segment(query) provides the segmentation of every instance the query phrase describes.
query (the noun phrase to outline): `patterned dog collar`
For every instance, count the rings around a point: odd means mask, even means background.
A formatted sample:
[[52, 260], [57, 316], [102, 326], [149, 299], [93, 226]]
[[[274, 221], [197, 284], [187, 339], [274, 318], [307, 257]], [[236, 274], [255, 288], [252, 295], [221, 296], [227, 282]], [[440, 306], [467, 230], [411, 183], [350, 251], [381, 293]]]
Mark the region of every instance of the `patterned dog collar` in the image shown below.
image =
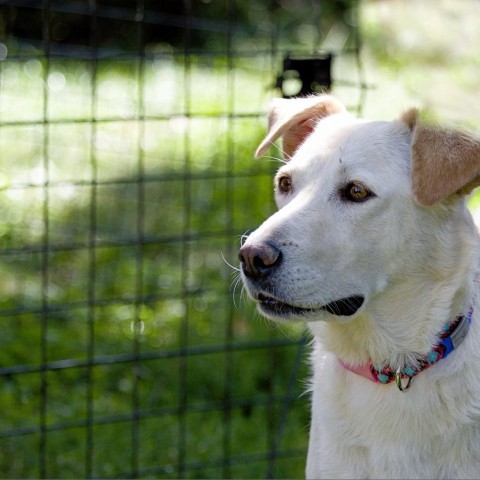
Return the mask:
[[412, 380], [417, 375], [442, 359], [446, 358], [450, 353], [460, 345], [468, 333], [470, 326], [472, 317], [473, 309], [470, 309], [467, 315], [457, 316], [454, 321], [446, 325], [438, 337], [438, 342], [427, 355], [422, 356], [414, 365], [406, 365], [398, 370], [394, 370], [387, 364], [378, 370], [371, 362], [357, 367], [351, 366], [341, 360], [338, 360], [342, 367], [356, 374], [364, 377], [376, 383], [384, 384], [388, 384], [395, 381], [400, 391], [404, 391], [409, 388]]

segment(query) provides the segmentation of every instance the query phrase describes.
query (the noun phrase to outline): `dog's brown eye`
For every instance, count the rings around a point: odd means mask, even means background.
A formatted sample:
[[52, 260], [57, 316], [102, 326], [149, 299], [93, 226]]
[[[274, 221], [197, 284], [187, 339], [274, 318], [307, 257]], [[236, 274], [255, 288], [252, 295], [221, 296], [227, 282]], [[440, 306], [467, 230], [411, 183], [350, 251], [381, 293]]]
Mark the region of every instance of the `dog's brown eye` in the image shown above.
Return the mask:
[[286, 176], [283, 176], [279, 178], [278, 184], [279, 188], [281, 191], [286, 193], [292, 190], [292, 182], [290, 177]]
[[348, 184], [342, 192], [343, 198], [349, 201], [354, 202], [362, 202], [366, 200], [373, 195], [371, 191], [366, 188], [365, 186], [357, 182], [353, 182]]

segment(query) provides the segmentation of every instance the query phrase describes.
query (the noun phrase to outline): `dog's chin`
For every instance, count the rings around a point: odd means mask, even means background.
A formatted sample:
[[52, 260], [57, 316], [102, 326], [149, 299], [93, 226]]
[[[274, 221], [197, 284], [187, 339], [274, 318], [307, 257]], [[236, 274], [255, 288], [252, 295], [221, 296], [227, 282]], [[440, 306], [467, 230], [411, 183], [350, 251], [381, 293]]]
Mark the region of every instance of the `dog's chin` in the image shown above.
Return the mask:
[[351, 317], [357, 313], [364, 303], [365, 298], [360, 295], [355, 295], [343, 298], [337, 299], [325, 305], [317, 307], [304, 307], [290, 304], [269, 295], [263, 293], [259, 293], [256, 299], [259, 311], [268, 318], [276, 320], [306, 320], [310, 321], [324, 317], [326, 312], [332, 315], [340, 317]]

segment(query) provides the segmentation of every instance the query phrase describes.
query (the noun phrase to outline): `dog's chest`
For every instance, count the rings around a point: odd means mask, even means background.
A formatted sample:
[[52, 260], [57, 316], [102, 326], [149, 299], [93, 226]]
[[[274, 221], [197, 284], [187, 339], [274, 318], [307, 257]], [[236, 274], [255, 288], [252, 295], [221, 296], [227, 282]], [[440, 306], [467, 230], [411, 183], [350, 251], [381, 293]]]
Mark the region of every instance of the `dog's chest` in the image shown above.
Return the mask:
[[[480, 474], [480, 448], [475, 454], [468, 445], [480, 445], [480, 435], [478, 427], [478, 416], [471, 414], [472, 410], [464, 399], [470, 395], [453, 390], [448, 392], [442, 391], [434, 375], [425, 373], [425, 378], [416, 379], [408, 391], [400, 392], [395, 385], [379, 385], [345, 370], [339, 366], [336, 358], [323, 355], [321, 369], [316, 370], [313, 381], [311, 449], [313, 462], [329, 469], [328, 473], [342, 472], [345, 465], [351, 464], [364, 470], [352, 470], [351, 476], [390, 476], [410, 478], [419, 474], [430, 478], [455, 477], [462, 469], [465, 477], [471, 477], [475, 471]], [[471, 471], [464, 470], [468, 464]]]

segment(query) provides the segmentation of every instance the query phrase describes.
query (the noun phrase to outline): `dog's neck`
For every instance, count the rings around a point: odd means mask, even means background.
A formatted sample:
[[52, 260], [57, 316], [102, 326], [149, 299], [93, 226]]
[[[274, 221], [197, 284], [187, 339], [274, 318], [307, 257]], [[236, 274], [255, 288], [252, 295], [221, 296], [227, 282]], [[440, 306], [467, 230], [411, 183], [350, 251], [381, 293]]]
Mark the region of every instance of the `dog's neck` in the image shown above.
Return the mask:
[[[354, 367], [340, 360], [339, 363], [343, 368], [372, 381], [375, 383], [387, 384], [395, 382], [400, 391], [408, 389], [413, 378], [424, 371], [450, 355], [454, 350], [458, 348], [466, 337], [470, 328], [474, 308], [470, 308], [468, 314], [457, 316], [455, 320], [444, 326], [443, 330], [439, 333], [437, 341], [428, 354], [418, 358], [418, 362], [405, 364], [402, 368], [392, 369], [391, 364], [374, 365], [370, 362], [365, 364], [360, 367]], [[406, 383], [402, 382], [406, 379]]]
[[340, 360], [353, 366], [371, 362], [375, 364], [387, 363], [393, 368], [400, 368], [404, 365], [415, 363], [419, 357], [426, 355], [437, 341], [439, 332], [458, 315], [466, 314], [472, 305], [475, 289], [474, 283], [478, 272], [477, 233], [464, 224], [466, 231], [459, 234], [455, 241], [450, 242], [451, 249], [436, 252], [439, 264], [435, 269], [435, 257], [430, 264], [430, 268], [412, 273], [398, 276], [389, 283], [385, 290], [372, 297], [363, 313], [348, 323], [332, 322], [319, 322], [310, 324], [312, 332], [324, 346], [326, 350], [331, 352]]
[[[455, 295], [450, 297], [450, 307], [444, 310], [438, 307], [447, 301], [444, 295], [446, 288], [440, 288], [438, 297], [432, 301], [430, 305], [420, 309], [412, 309], [410, 302], [405, 302], [396, 308], [392, 304], [392, 310], [388, 313], [379, 311], [374, 313], [368, 310], [356, 319], [348, 323], [329, 323], [315, 324], [312, 329], [327, 350], [335, 354], [337, 358], [351, 365], [358, 365], [370, 362], [374, 364], [388, 363], [392, 368], [396, 369], [408, 364], [412, 364], [431, 350], [444, 326], [461, 314], [466, 314], [470, 306], [464, 299], [472, 297], [470, 288], [466, 287], [458, 290]], [[415, 321], [421, 318], [429, 318], [428, 322]], [[428, 328], [420, 327], [428, 324]], [[424, 293], [429, 293], [427, 288]]]

